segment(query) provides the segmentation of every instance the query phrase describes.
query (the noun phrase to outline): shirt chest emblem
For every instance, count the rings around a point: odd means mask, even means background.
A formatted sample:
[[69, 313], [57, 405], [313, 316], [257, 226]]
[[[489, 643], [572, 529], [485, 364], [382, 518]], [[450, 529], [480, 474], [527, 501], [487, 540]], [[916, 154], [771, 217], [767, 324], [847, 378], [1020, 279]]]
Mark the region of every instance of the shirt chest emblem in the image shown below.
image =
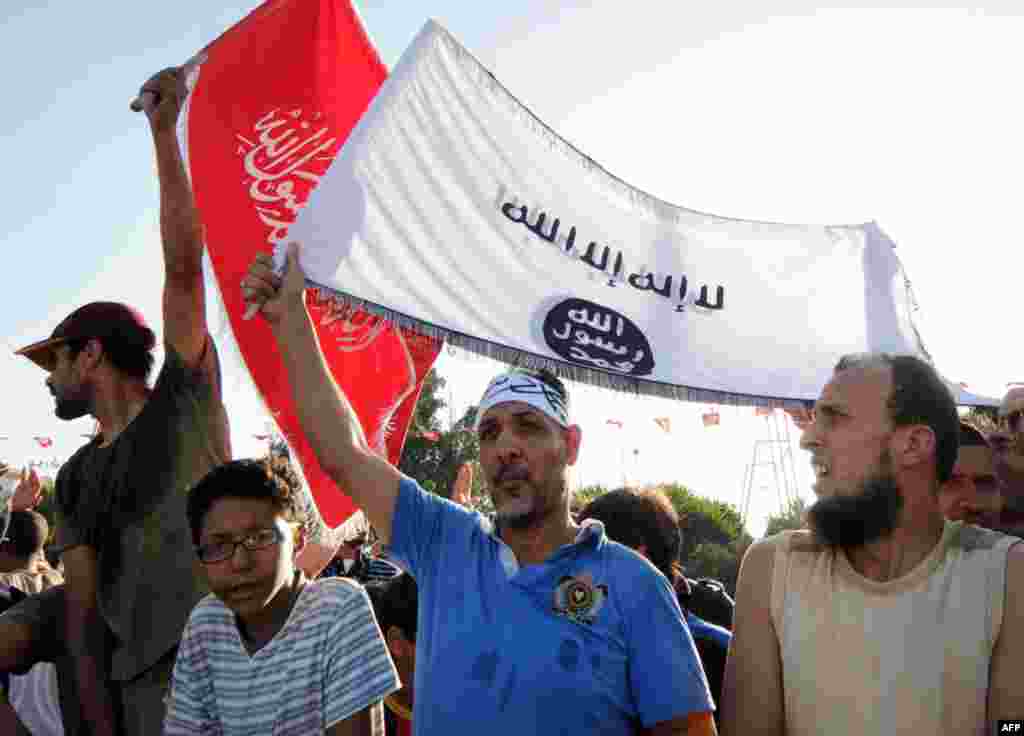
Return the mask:
[[603, 606], [608, 595], [608, 587], [603, 584], [595, 584], [592, 577], [588, 572], [577, 576], [568, 576], [561, 578], [554, 592], [553, 611], [578, 623], [589, 625], [594, 622]]

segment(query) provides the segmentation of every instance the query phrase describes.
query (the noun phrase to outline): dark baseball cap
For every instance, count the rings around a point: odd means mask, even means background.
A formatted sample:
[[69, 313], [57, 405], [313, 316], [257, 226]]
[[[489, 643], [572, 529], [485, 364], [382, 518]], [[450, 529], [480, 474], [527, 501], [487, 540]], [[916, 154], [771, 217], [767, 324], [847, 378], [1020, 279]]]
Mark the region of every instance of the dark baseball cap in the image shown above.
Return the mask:
[[73, 340], [96, 338], [112, 339], [120, 342], [137, 344], [148, 351], [155, 346], [155, 336], [137, 311], [126, 305], [115, 302], [92, 302], [77, 309], [59, 323], [49, 338], [29, 345], [16, 351], [16, 355], [24, 356], [45, 370], [52, 371], [56, 365], [56, 347]]

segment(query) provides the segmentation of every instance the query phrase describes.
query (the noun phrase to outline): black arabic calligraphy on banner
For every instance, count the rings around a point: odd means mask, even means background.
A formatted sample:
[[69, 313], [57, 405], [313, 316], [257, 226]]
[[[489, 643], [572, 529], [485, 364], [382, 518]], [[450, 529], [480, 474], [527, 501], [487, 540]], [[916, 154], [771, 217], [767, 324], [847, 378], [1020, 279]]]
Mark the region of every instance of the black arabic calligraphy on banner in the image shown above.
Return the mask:
[[[672, 273], [660, 277], [653, 273], [631, 273], [624, 277], [624, 255], [620, 250], [612, 258], [613, 250], [608, 246], [601, 246], [595, 241], [590, 241], [579, 260], [600, 272], [609, 276], [608, 286], [614, 287], [623, 281], [635, 289], [655, 293], [667, 299], [673, 299], [674, 279]], [[577, 229], [572, 225], [567, 234], [559, 238], [561, 220], [555, 217], [547, 226], [547, 213], [539, 210], [531, 223], [529, 208], [514, 201], [505, 201], [500, 208], [505, 217], [510, 221], [521, 224], [539, 238], [552, 244], [560, 246], [566, 254], [573, 254], [576, 247]], [[688, 282], [686, 274], [680, 274], [678, 284], [678, 302], [675, 306], [676, 312], [683, 312], [687, 303], [709, 310], [723, 310], [725, 305], [725, 290], [723, 285], [716, 286], [714, 303], [709, 300], [710, 285], [702, 284], [698, 293], [687, 302]], [[613, 269], [608, 271], [610, 263]]]
[[626, 317], [607, 307], [583, 299], [571, 298], [556, 304], [545, 317], [542, 329], [544, 338], [551, 350], [566, 360], [576, 364], [636, 376], [649, 375], [655, 364], [649, 342], [639, 328]]

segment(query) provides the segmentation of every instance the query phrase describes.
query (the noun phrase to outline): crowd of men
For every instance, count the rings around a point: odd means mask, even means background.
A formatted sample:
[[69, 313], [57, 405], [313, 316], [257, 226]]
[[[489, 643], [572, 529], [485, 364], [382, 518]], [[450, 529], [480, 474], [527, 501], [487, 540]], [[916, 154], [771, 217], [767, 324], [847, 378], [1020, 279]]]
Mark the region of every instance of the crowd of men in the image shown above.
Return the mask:
[[361, 507], [377, 539], [354, 539], [329, 562], [309, 536], [301, 482], [286, 461], [232, 459], [215, 345], [206, 327], [200, 229], [175, 132], [183, 96], [181, 73], [171, 68], [142, 86], [156, 101], [147, 111], [158, 164], [164, 272], [164, 365], [151, 384], [156, 336], [137, 312], [118, 302], [89, 303], [72, 313], [44, 340], [18, 351], [44, 369], [59, 419], [94, 416], [100, 431], [62, 466], [56, 480], [58, 570], [45, 561], [46, 519], [30, 509], [38, 500], [38, 478], [22, 478], [0, 554], [0, 733], [107, 736], [228, 734], [651, 734], [986, 734], [998, 719], [1024, 718], [1024, 547], [1013, 533], [1024, 526], [1024, 390], [1007, 394], [999, 430], [983, 432], [961, 421], [951, 392], [929, 364], [911, 356], [867, 355], [840, 358], [801, 440], [817, 476], [806, 528], [753, 543], [742, 562], [733, 614], [712, 615], [699, 604], [708, 587], [683, 575], [679, 517], [658, 491], [618, 488], [573, 514], [566, 476], [584, 440], [565, 387], [552, 373], [515, 368], [492, 379], [478, 403], [479, 457], [495, 512], [490, 518], [426, 491], [372, 450], [350, 405], [322, 361], [305, 304], [299, 245], [290, 246], [286, 269], [276, 273], [269, 255], [258, 256], [240, 285], [273, 334], [306, 438], [327, 475]]

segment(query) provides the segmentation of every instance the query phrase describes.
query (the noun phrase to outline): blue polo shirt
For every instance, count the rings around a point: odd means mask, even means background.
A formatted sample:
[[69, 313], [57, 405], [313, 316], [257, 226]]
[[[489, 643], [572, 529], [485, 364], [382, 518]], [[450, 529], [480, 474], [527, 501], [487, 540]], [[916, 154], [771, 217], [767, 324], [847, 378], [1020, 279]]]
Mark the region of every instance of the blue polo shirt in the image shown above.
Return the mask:
[[497, 537], [484, 517], [422, 490], [413, 480], [402, 478], [394, 512], [389, 554], [417, 579], [419, 599], [413, 723], [414, 734], [475, 734], [521, 736], [551, 734], [633, 734], [638, 725], [645, 727], [691, 713], [713, 710], [706, 679], [687, 625], [669, 582], [638, 554], [606, 538], [601, 523], [590, 519], [582, 528], [574, 544], [564, 546], [542, 564], [520, 568], [510, 548]]

